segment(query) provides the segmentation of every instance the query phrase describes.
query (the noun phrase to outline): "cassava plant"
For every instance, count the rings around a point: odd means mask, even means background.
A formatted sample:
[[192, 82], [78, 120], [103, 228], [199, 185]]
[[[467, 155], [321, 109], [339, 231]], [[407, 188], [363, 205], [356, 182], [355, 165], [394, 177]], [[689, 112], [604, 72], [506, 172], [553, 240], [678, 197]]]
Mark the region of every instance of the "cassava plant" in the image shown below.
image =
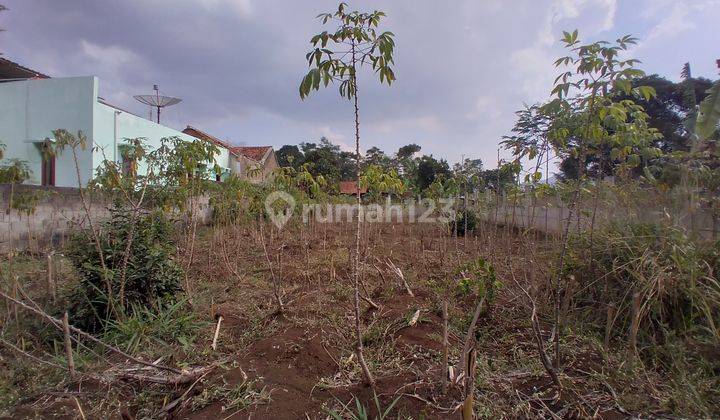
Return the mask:
[[[650, 144], [659, 136], [658, 131], [647, 126], [647, 117], [642, 108], [631, 99], [620, 99], [620, 95], [649, 99], [656, 95], [653, 88], [646, 86], [633, 86], [633, 81], [646, 73], [634, 67], [640, 62], [636, 59], [621, 59], [620, 55], [637, 41], [629, 35], [617, 39], [614, 43], [603, 41], [586, 44], [580, 42], [577, 32], [564, 32], [562, 42], [571, 54], [557, 59], [554, 65], [567, 68], [556, 79], [552, 94], [555, 98], [543, 107], [543, 111], [553, 116], [547, 135], [557, 156], [577, 162], [577, 171], [569, 204], [569, 214], [563, 230], [563, 240], [559, 266], [561, 268], [566, 254], [568, 236], [573, 213], [578, 211], [577, 204], [582, 184], [587, 182], [587, 166], [590, 158], [596, 158], [609, 148], [613, 157], [621, 171], [640, 166], [645, 159], [657, 152]], [[559, 272], [555, 282], [555, 368], [560, 369], [561, 300], [562, 280]]]
[[356, 243], [354, 261], [354, 291], [356, 352], [366, 384], [374, 385], [374, 379], [364, 359], [362, 345], [362, 335], [360, 323], [360, 300], [359, 293], [361, 228], [362, 222], [360, 215], [360, 168], [361, 164], [358, 71], [366, 66], [370, 68], [379, 76], [380, 84], [385, 82], [389, 85], [396, 79], [392, 69], [395, 44], [393, 33], [387, 31], [378, 33], [378, 26], [385, 13], [378, 11], [369, 12], [349, 11], [346, 3], [340, 3], [337, 11], [318, 15], [323, 24], [336, 23], [336, 27], [333, 32], [324, 31], [312, 37], [310, 41], [314, 48], [305, 56], [311, 69], [303, 78], [299, 88], [300, 98], [305, 99], [312, 91], [320, 89], [321, 85], [326, 87], [332, 83], [338, 83], [340, 96], [353, 102], [355, 134], [355, 175], [358, 212], [356, 231]]

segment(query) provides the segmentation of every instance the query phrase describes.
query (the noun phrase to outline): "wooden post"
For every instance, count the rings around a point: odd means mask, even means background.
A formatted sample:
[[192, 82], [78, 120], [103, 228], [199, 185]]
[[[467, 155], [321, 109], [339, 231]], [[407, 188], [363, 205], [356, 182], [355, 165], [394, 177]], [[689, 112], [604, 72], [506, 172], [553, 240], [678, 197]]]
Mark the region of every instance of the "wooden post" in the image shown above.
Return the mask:
[[631, 356], [634, 359], [637, 354], [637, 335], [639, 327], [640, 317], [641, 295], [637, 292], [633, 294], [632, 309], [632, 314], [630, 330], [629, 335], [629, 340]]
[[53, 254], [51, 251], [47, 256], [47, 282], [48, 290], [52, 298], [52, 301], [55, 302], [56, 300], [56, 287], [54, 277], [54, 273]]
[[613, 323], [616, 310], [615, 305], [611, 303], [607, 304], [606, 320], [606, 324], [604, 342], [604, 348], [607, 350], [609, 347], [611, 336]]
[[465, 398], [462, 409], [462, 416], [463, 420], [472, 420], [474, 416], [473, 406], [474, 402], [475, 374], [475, 367], [476, 351], [474, 347], [467, 352], [466, 359], [465, 374], [466, 372], [465, 381]]
[[443, 321], [443, 367], [442, 390], [445, 394], [447, 390], [448, 375], [449, 343], [448, 320], [448, 305], [447, 300], [445, 297], [443, 300], [443, 311], [442, 315]]
[[75, 368], [72, 345], [70, 334], [69, 325], [69, 316], [67, 311], [65, 311], [63, 318], [64, 343], [67, 361], [68, 368], [71, 378], [75, 376], [76, 373]]
[[217, 349], [217, 343], [219, 335], [221, 323], [224, 317], [220, 316], [219, 315], [216, 326], [212, 343], [212, 349], [215, 350]]

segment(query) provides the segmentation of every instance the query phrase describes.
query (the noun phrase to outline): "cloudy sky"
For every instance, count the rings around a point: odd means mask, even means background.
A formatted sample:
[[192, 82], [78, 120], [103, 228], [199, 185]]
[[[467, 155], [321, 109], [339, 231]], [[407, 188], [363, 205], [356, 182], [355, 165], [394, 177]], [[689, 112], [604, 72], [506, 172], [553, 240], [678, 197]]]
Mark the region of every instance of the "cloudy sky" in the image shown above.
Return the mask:
[[[164, 112], [163, 123], [182, 130], [187, 123], [237, 144], [282, 146], [326, 137], [345, 148], [353, 143], [351, 106], [331, 88], [301, 102], [296, 89], [307, 67], [304, 57], [312, 35], [323, 30], [315, 15], [336, 9], [335, 1], [243, 0], [1, 0], [10, 10], [0, 14], [0, 51], [9, 59], [55, 77], [93, 75], [100, 77], [100, 95], [116, 105], [146, 116], [147, 108], [131, 99], [134, 94], [151, 93], [153, 83], [159, 84], [162, 93], [183, 98], [183, 102]], [[563, 30], [579, 29], [582, 40], [614, 39], [628, 33], [642, 39], [632, 52], [645, 71], [677, 80], [683, 63], [690, 62], [695, 75], [717, 79], [715, 60], [720, 57], [720, 0], [364, 0], [349, 3], [352, 8], [384, 10], [388, 16], [381, 27], [396, 33], [396, 84], [380, 86], [367, 76], [359, 81], [363, 150], [376, 145], [390, 154], [409, 142], [420, 144], [424, 152], [456, 162], [463, 156], [482, 159], [488, 167], [495, 167], [498, 141], [514, 124], [514, 112], [524, 104], [547, 99], [556, 72], [551, 63], [563, 53], [558, 41]]]

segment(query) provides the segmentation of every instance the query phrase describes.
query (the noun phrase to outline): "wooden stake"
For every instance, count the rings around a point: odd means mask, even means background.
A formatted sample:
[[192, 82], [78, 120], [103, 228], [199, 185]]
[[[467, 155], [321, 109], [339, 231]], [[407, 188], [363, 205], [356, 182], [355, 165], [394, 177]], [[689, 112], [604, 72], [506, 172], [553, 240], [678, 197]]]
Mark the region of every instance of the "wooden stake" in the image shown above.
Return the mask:
[[53, 252], [49, 252], [47, 256], [47, 280], [48, 290], [54, 303], [56, 300], [56, 287], [54, 277]]
[[70, 334], [69, 323], [69, 316], [66, 310], [63, 317], [63, 322], [64, 342], [68, 369], [71, 377], [74, 377], [76, 373], [75, 368], [72, 345]]
[[462, 416], [463, 420], [472, 420], [474, 416], [473, 406], [474, 402], [474, 393], [475, 383], [474, 379], [475, 375], [475, 366], [476, 352], [475, 348], [471, 348], [466, 355], [466, 364], [465, 368], [466, 372], [465, 381], [465, 398], [462, 409]]
[[217, 343], [219, 335], [221, 323], [224, 317], [220, 316], [219, 315], [217, 322], [214, 334], [212, 345], [212, 349], [215, 351], [217, 348]]
[[443, 321], [443, 369], [442, 390], [445, 394], [447, 390], [447, 385], [449, 372], [448, 368], [449, 350], [448, 314], [448, 306], [447, 299], [443, 299], [443, 311], [442, 315]]

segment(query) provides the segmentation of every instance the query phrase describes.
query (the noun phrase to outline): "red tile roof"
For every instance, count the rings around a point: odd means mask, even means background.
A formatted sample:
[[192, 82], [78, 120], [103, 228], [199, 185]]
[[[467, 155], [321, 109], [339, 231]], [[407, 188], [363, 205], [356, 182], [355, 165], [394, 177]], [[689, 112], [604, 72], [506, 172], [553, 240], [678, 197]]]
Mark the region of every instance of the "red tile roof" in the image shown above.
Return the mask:
[[220, 147], [228, 149], [231, 151], [235, 148], [228, 143], [206, 133], [198, 129], [188, 125], [182, 132], [193, 137], [210, 142]]
[[[356, 181], [340, 181], [340, 193], [344, 194], [355, 195], [357, 191], [357, 185]], [[360, 195], [367, 193], [367, 187], [361, 185], [360, 190]]]
[[251, 146], [253, 147], [245, 146], [241, 146], [239, 147], [234, 147], [230, 150], [235, 154], [242, 155], [250, 159], [260, 162], [268, 151], [272, 149], [272, 146]]

